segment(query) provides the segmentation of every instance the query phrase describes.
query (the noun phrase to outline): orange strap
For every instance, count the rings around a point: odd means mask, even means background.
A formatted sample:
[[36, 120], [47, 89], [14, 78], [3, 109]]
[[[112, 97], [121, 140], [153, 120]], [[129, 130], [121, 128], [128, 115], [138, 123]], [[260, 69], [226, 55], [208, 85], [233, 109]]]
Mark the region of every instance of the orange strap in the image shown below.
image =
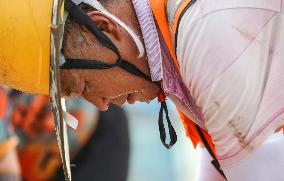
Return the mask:
[[[186, 7], [191, 1], [192, 0], [184, 0], [184, 1], [180, 6], [176, 12], [175, 14], [173, 26], [172, 25], [173, 29], [173, 32], [174, 38], [177, 32], [179, 17], [180, 17], [183, 11]], [[177, 67], [178, 67], [178, 66], [176, 63]]]
[[[190, 138], [193, 144], [194, 148], [196, 148], [197, 144], [202, 141], [196, 128], [196, 127], [195, 123], [188, 118], [184, 113], [180, 112], [180, 117], [183, 122], [184, 126], [185, 127], [187, 136]], [[206, 139], [209, 144], [209, 145], [211, 149], [214, 153], [216, 155], [214, 143], [213, 145], [211, 137], [208, 133], [208, 132], [203, 129], [202, 128], [202, 132]]]
[[150, 0], [150, 4], [157, 23], [159, 27], [164, 39], [172, 57], [174, 61], [178, 68], [179, 68], [179, 64], [176, 57], [171, 39], [169, 27], [166, 12], [166, 0]]
[[[166, 13], [166, 0], [150, 0], [150, 4], [152, 8], [155, 18], [162, 34], [169, 49], [171, 55], [177, 68], [179, 69], [179, 64], [176, 57], [174, 50], [174, 46], [173, 46], [170, 34], [169, 26]], [[179, 18], [184, 9], [191, 1], [192, 0], [184, 0], [184, 1], [180, 6], [178, 9], [174, 18], [173, 30], [173, 34], [176, 35]]]
[[[185, 115], [181, 112], [180, 111], [180, 116], [182, 120], [187, 133], [187, 136], [189, 136], [195, 148], [199, 142], [203, 142], [202, 141], [196, 128], [196, 124]], [[178, 22], [183, 11], [186, 7], [191, 1], [192, 0], [184, 0], [184, 1], [180, 6], [176, 12], [174, 19], [173, 30], [174, 37], [176, 37], [176, 35], [178, 28]], [[203, 129], [202, 128], [202, 132], [208, 142], [211, 149], [214, 153], [216, 156], [215, 148], [214, 143], [213, 145], [211, 137], [208, 133], [208, 132]], [[179, 66], [177, 63], [176, 65], [178, 68], [179, 70]]]

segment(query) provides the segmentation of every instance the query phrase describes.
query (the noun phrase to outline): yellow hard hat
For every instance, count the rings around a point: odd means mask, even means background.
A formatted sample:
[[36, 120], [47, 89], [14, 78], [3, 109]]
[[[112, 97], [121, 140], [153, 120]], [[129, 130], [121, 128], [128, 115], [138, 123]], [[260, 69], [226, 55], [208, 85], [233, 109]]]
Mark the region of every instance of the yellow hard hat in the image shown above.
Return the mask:
[[0, 83], [5, 85], [25, 92], [41, 94], [50, 96], [52, 112], [53, 112], [57, 137], [63, 164], [64, 171], [67, 181], [71, 180], [70, 164], [67, 137], [66, 124], [63, 120], [62, 109], [60, 95], [59, 62], [60, 54], [60, 36], [63, 30], [61, 9], [63, 11], [62, 0], [0, 0]]
[[11, 1], [5, 0], [1, 0], [0, 3], [0, 77], [0, 83], [25, 92], [36, 93], [47, 95], [49, 94], [49, 74], [51, 34], [50, 25], [51, 25], [53, 1], [49, 0], [15, 0]]

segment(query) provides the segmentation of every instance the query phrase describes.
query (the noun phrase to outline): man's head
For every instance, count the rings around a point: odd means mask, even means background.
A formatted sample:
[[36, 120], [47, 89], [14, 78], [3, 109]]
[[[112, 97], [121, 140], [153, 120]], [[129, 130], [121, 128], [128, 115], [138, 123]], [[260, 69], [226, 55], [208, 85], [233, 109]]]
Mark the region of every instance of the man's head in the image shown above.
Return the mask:
[[[64, 96], [75, 95], [80, 95], [97, 106], [100, 109], [105, 110], [110, 102], [121, 105], [126, 101], [132, 103], [136, 101], [149, 101], [156, 97], [159, 90], [159, 87], [155, 84], [142, 78], [132, 74], [118, 67], [102, 70], [93, 69], [83, 70], [74, 69], [66, 70], [62, 70], [62, 91]], [[105, 63], [110, 64], [116, 63], [117, 59], [117, 55], [109, 49], [102, 45], [92, 33], [85, 27], [79, 24], [73, 19], [68, 17], [66, 21], [63, 45], [63, 53], [66, 58], [73, 59], [100, 60]], [[139, 51], [129, 32], [124, 29], [117, 21], [103, 13], [95, 10], [92, 6], [82, 3], [81, 2], [80, 7], [115, 45], [120, 53], [122, 58], [134, 65], [140, 70], [149, 76], [149, 67], [145, 56], [138, 58]], [[141, 37], [141, 34], [138, 22], [131, 1], [119, 0], [100, 0], [101, 4], [110, 12], [121, 20], [131, 28], [135, 33]]]

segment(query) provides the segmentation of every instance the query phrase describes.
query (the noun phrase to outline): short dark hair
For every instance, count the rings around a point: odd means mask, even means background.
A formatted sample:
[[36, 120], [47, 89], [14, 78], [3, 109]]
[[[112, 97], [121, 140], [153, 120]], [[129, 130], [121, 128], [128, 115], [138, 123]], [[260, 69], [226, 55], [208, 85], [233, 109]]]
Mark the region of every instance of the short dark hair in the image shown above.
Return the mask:
[[81, 3], [80, 2], [79, 7], [85, 12], [95, 11], [96, 9], [90, 5], [85, 3]]
[[[68, 50], [72, 49], [72, 52], [80, 51], [74, 47], [77, 47], [79, 44], [82, 48], [82, 46], [87, 45], [87, 43], [85, 39], [82, 35], [81, 32], [81, 28], [79, 24], [72, 18], [69, 16], [68, 16], [65, 22], [64, 32], [62, 48], [63, 52], [63, 54], [68, 57], [70, 52]], [[90, 5], [82, 2], [78, 5], [83, 12], [87, 13], [92, 11], [96, 11], [96, 9]], [[120, 2], [118, 1], [125, 2], [125, 0], [98, 0], [106, 9], [110, 8], [113, 4], [115, 2]]]
[[[83, 3], [81, 3], [78, 5], [80, 8], [82, 10], [86, 13], [93, 11], [96, 11], [96, 9], [90, 5], [82, 2]], [[75, 23], [73, 19], [69, 16], [68, 16], [65, 23], [66, 23], [66, 24], [68, 28], [68, 24], [71, 24]], [[103, 6], [107, 6], [107, 2], [108, 4], [109, 0], [98, 0], [98, 2], [100, 2]]]
[[[65, 56], [69, 56], [70, 53], [79, 51], [80, 50], [75, 48], [79, 43], [82, 47], [86, 42], [81, 33], [80, 26], [72, 17], [68, 16], [65, 22], [64, 31], [63, 42], [62, 47], [63, 53]], [[82, 2], [78, 5], [83, 12], [87, 13], [92, 11], [96, 11], [96, 9], [90, 5]], [[105, 7], [107, 7], [110, 0], [97, 0]]]
[[[85, 12], [88, 12], [96, 10], [95, 8], [88, 4], [82, 2], [82, 3], [79, 4], [80, 8]], [[112, 3], [116, 1], [104, 0], [98, 0], [98, 2], [99, 2], [105, 7], [106, 7]]]

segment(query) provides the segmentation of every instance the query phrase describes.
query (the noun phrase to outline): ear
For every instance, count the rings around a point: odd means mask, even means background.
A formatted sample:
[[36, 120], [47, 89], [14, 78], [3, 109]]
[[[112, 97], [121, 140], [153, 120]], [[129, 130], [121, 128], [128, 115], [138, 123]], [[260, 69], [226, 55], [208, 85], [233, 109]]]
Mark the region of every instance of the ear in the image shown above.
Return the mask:
[[[113, 36], [115, 39], [120, 40], [122, 37], [121, 31], [122, 32], [120, 28], [121, 28], [113, 19], [98, 11], [93, 11], [86, 14], [91, 18], [91, 19], [105, 34], [109, 36]], [[86, 27], [82, 26], [82, 27], [84, 31], [88, 31], [88, 29]]]

